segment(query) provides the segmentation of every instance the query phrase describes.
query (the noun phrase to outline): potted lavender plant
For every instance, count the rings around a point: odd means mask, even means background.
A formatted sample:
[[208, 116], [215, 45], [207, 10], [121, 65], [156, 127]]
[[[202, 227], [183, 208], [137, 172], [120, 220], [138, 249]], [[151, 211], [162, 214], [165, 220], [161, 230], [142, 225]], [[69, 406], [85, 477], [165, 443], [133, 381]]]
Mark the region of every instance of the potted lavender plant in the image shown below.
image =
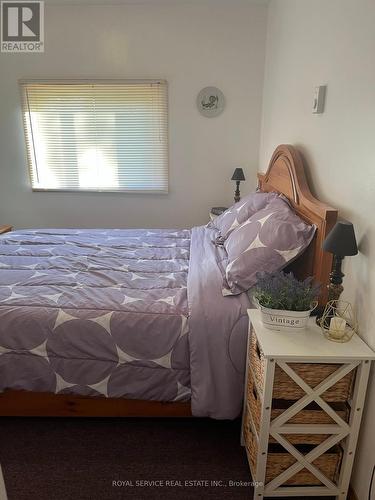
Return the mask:
[[313, 276], [301, 281], [297, 280], [292, 273], [277, 272], [275, 273], [263, 273], [258, 276], [258, 281], [252, 292], [252, 297], [260, 310], [263, 324], [268, 328], [273, 330], [294, 329], [298, 331], [302, 330], [306, 327], [308, 319], [311, 313], [317, 305], [317, 300], [319, 293], [320, 285], [313, 284]]

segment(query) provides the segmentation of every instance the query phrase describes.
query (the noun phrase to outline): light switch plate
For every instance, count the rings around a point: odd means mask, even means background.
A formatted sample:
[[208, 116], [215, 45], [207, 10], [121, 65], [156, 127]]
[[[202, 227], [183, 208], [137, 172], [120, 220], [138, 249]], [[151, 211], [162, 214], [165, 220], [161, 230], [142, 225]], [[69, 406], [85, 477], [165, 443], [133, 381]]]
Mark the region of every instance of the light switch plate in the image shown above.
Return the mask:
[[326, 87], [324, 84], [323, 86], [319, 86], [315, 87], [314, 93], [313, 106], [313, 113], [316, 114], [320, 114], [324, 112], [325, 101], [326, 91]]

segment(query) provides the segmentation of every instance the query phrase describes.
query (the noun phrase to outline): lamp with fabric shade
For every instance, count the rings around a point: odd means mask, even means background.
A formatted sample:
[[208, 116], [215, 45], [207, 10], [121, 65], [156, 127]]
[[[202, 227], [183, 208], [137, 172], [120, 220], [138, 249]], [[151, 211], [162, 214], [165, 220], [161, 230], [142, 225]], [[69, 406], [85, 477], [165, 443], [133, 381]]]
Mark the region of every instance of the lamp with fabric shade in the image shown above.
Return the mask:
[[234, 172], [231, 178], [231, 180], [237, 181], [236, 182], [236, 188], [235, 192], [234, 201], [236, 202], [240, 201], [240, 192], [239, 185], [240, 187], [240, 182], [245, 180], [245, 178], [244, 173], [242, 168], [238, 167], [239, 168], [235, 168]]
[[342, 284], [344, 275], [341, 270], [342, 262], [345, 256], [353, 256], [357, 254], [358, 250], [353, 224], [348, 221], [342, 220], [337, 222], [326, 238], [323, 243], [323, 250], [333, 254], [333, 259], [332, 270], [330, 274], [330, 283], [328, 286], [328, 300], [338, 300], [343, 290]]

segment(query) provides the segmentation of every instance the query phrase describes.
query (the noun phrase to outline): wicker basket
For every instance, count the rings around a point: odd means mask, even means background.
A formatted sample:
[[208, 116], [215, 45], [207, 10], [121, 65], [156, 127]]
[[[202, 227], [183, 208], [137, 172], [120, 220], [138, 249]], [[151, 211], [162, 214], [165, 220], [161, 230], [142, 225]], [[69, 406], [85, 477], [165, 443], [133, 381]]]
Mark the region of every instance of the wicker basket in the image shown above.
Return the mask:
[[[289, 363], [290, 367], [311, 387], [315, 387], [340, 367], [336, 364], [298, 363]], [[305, 393], [277, 364], [275, 370], [274, 380], [273, 399], [297, 400], [303, 397]], [[347, 402], [350, 397], [354, 372], [353, 370], [340, 380], [321, 395], [322, 399], [328, 402]], [[257, 385], [260, 389], [263, 387], [264, 377], [264, 357], [255, 335], [252, 331], [249, 352], [249, 360]]]
[[250, 419], [250, 415], [248, 406], [246, 406], [245, 411], [243, 425], [243, 435], [250, 468], [251, 472], [253, 478], [256, 477], [256, 456], [255, 447], [254, 442], [255, 444], [256, 439], [251, 428]]
[[[267, 460], [265, 479], [265, 484], [267, 484], [296, 462], [295, 458], [278, 445], [272, 444], [269, 446]], [[327, 478], [336, 483], [337, 481], [342, 458], [342, 450], [339, 446], [335, 446], [312, 462]], [[257, 459], [258, 446], [256, 438], [250, 426], [245, 425], [244, 434], [245, 442], [252, 474], [255, 478]], [[285, 482], [284, 485], [303, 486], [321, 486], [321, 482], [307, 469], [303, 469]], [[305, 454], [314, 447], [299, 447], [297, 444], [297, 448], [301, 452]]]
[[[288, 424], [330, 424], [334, 423], [330, 416], [322, 410], [320, 406], [315, 403], [311, 403], [302, 410], [287, 421]], [[248, 409], [251, 415], [256, 432], [259, 433], [260, 426], [262, 402], [257, 392], [252, 376], [251, 371], [248, 372], [247, 394], [247, 399]], [[319, 444], [327, 439], [330, 436], [323, 434], [291, 434], [284, 437], [293, 444]], [[272, 403], [271, 416], [271, 421], [283, 413], [289, 407], [294, 403], [294, 401], [278, 400], [274, 399]], [[348, 406], [344, 403], [332, 403], [331, 406], [344, 421], [348, 423], [349, 411]], [[274, 444], [276, 441], [271, 435], [268, 440]]]

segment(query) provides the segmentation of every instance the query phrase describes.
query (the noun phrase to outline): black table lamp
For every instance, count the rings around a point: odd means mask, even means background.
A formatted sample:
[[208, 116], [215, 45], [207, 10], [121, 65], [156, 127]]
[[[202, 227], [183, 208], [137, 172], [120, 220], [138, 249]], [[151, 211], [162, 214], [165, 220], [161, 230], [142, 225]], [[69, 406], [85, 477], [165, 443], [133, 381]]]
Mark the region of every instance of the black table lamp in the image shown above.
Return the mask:
[[357, 255], [358, 251], [354, 229], [352, 223], [343, 220], [336, 223], [336, 224], [326, 238], [323, 244], [323, 250], [324, 250], [333, 254], [333, 259], [332, 270], [330, 274], [330, 283], [328, 286], [328, 300], [338, 300], [343, 290], [342, 284], [344, 275], [341, 270], [342, 261], [345, 256], [352, 256]]
[[239, 190], [240, 181], [244, 181], [245, 179], [244, 173], [242, 168], [236, 168], [231, 178], [231, 180], [237, 181], [236, 182], [236, 188], [235, 193], [234, 200], [237, 204], [238, 201], [240, 201], [240, 188]]

